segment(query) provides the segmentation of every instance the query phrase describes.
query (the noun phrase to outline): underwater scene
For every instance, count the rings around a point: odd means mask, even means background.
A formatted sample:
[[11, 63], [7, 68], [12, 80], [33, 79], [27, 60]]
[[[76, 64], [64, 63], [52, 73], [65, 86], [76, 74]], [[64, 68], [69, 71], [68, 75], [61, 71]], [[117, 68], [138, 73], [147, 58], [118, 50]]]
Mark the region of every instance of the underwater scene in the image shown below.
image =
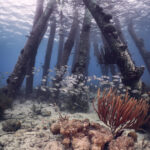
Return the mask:
[[150, 150], [150, 36], [150, 0], [21, 0], [0, 0], [0, 150]]

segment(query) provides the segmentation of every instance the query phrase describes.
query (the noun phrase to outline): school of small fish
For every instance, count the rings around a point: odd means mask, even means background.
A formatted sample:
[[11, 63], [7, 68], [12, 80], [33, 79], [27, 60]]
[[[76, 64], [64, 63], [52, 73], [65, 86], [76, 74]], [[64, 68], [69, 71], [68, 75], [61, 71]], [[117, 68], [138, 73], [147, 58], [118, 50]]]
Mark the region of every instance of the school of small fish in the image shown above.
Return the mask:
[[[96, 94], [98, 88], [100, 88], [102, 90], [112, 88], [116, 89], [116, 91], [118, 94], [122, 94], [122, 96], [125, 96], [125, 94], [128, 90], [129, 91], [134, 94], [138, 94], [139, 92], [137, 89], [131, 90], [131, 87], [125, 86], [124, 85], [122, 82], [121, 78], [121, 74], [112, 75], [111, 77], [104, 75], [97, 77], [96, 75], [84, 77], [85, 80], [83, 82], [79, 82], [78, 84], [78, 79], [83, 78], [83, 77], [82, 73], [81, 75], [70, 74], [69, 68], [66, 64], [65, 66], [63, 66], [58, 70], [57, 68], [51, 69], [48, 70], [49, 74], [48, 75], [43, 77], [40, 82], [42, 83], [34, 87], [36, 90], [39, 89], [44, 92], [50, 91], [51, 93], [55, 92], [59, 90], [60, 94], [69, 95], [77, 95], [81, 93], [84, 95], [87, 95], [88, 98], [92, 91], [93, 92]], [[2, 80], [6, 80], [6, 78], [9, 74], [9, 72], [3, 73], [0, 72], [0, 85], [2, 81]], [[42, 70], [39, 66], [38, 68], [34, 67], [32, 70], [32, 74], [36, 75], [35, 76], [41, 72], [42, 72]], [[62, 76], [63, 73], [64, 75], [64, 76], [61, 82], [53, 82], [56, 80], [56, 75], [58, 76]], [[143, 98], [147, 98], [149, 95], [146, 93], [145, 93], [140, 96]], [[48, 81], [47, 85], [45, 85], [41, 84], [47, 81], [48, 79]], [[25, 78], [29, 78], [31, 76], [27, 75], [26, 74]], [[14, 77], [15, 80], [19, 79], [17, 78], [19, 77]], [[51, 86], [54, 84], [55, 83], [55, 86]]]

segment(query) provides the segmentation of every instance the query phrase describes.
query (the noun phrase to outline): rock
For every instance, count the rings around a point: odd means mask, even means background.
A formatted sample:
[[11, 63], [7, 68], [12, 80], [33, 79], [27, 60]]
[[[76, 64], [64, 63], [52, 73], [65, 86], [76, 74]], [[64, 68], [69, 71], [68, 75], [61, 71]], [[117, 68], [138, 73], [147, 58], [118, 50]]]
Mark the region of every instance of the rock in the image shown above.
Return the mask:
[[138, 137], [135, 131], [132, 131], [128, 133], [128, 137], [131, 137], [136, 143], [137, 141], [137, 139]]
[[31, 108], [31, 109], [33, 113], [33, 114], [37, 115], [41, 115], [41, 106], [36, 106], [38, 105], [33, 104]]
[[4, 90], [0, 89], [0, 120], [3, 119], [4, 115], [4, 111], [8, 108], [11, 108], [13, 100], [13, 99], [4, 94], [5, 88], [3, 89]]
[[10, 132], [15, 131], [21, 128], [21, 122], [16, 119], [10, 119], [8, 120], [3, 123], [2, 122], [2, 127], [3, 131]]
[[4, 150], [4, 143], [3, 145], [0, 141], [0, 150]]
[[121, 137], [116, 138], [118, 139], [112, 140], [109, 144], [109, 150], [134, 150], [134, 140], [130, 137], [125, 136], [121, 136]]
[[50, 141], [46, 146], [44, 149], [45, 150], [65, 150], [63, 146], [60, 142], [56, 141]]
[[136, 144], [135, 142], [135, 150], [150, 150], [150, 144], [149, 139], [143, 139], [139, 140]]
[[51, 133], [52, 132], [54, 134], [59, 134], [60, 132], [60, 123], [58, 122], [54, 123], [50, 126]]
[[54, 119], [51, 119], [48, 123], [49, 127], [50, 126], [58, 121]]
[[44, 117], [51, 116], [51, 111], [46, 110], [42, 110], [41, 113], [42, 116]]

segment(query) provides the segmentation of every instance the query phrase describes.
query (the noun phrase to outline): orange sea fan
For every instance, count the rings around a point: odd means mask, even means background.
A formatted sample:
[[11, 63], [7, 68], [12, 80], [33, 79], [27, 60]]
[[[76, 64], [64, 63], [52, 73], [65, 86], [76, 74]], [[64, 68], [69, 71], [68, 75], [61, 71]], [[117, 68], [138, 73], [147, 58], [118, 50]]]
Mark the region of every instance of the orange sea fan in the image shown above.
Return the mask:
[[144, 123], [148, 120], [147, 114], [148, 112], [149, 106], [144, 99], [137, 100], [134, 98], [129, 98], [128, 92], [123, 98], [121, 95], [116, 95], [116, 93], [110, 88], [108, 92], [104, 91], [101, 95], [100, 89], [98, 89], [97, 95], [96, 99], [98, 100], [97, 106], [97, 110], [94, 104], [94, 101], [93, 104], [94, 108], [98, 115], [101, 121], [103, 121], [111, 130], [114, 135], [115, 136], [123, 131], [123, 129], [128, 128], [136, 129], [138, 128]]

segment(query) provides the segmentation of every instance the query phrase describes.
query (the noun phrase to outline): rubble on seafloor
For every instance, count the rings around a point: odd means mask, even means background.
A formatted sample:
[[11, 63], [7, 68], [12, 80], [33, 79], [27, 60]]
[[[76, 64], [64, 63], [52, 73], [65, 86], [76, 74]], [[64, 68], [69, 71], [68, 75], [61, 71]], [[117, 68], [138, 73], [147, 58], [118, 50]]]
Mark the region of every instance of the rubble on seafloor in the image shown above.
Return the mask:
[[[148, 131], [144, 132], [136, 132], [130, 129], [126, 129], [123, 133], [124, 134], [116, 139], [113, 139], [112, 135], [109, 129], [103, 126], [103, 122], [98, 119], [97, 115], [94, 111], [92, 105], [91, 105], [89, 113], [74, 113], [72, 114], [67, 112], [59, 111], [56, 105], [49, 104], [42, 101], [40, 103], [32, 100], [28, 100], [24, 102], [15, 101], [12, 109], [7, 109], [5, 112], [5, 120], [0, 120], [0, 150], [72, 150], [76, 149], [80, 150], [79, 147], [83, 150], [89, 149], [90, 150], [93, 142], [93, 149], [96, 150], [97, 146], [104, 144], [104, 149], [109, 149], [113, 147], [116, 150], [124, 150], [150, 150], [150, 135]], [[17, 130], [4, 130], [5, 124], [10, 125], [9, 129], [13, 126], [14, 128], [14, 122], [17, 126]], [[58, 119], [60, 112], [64, 116], [69, 116], [67, 117]], [[14, 119], [13, 123], [8, 124], [8, 121], [12, 121], [10, 120]], [[52, 132], [52, 127], [56, 131], [54, 135]], [[132, 147], [134, 143], [134, 148]]]
[[[60, 134], [62, 135], [62, 139], [61, 143], [64, 145], [65, 149], [66, 150], [72, 148], [70, 149], [77, 150], [105, 150], [103, 149], [112, 150], [134, 150], [134, 140], [132, 137], [126, 136], [121, 136], [115, 139], [114, 138], [110, 130], [103, 126], [97, 123], [91, 122], [87, 119], [81, 121], [76, 119], [70, 120], [67, 118], [62, 118], [62, 116], [59, 120], [51, 125], [50, 129], [53, 134]], [[56, 147], [59, 145], [55, 140]], [[63, 148], [61, 149], [62, 150], [63, 150]], [[59, 148], [60, 149], [60, 145]]]

